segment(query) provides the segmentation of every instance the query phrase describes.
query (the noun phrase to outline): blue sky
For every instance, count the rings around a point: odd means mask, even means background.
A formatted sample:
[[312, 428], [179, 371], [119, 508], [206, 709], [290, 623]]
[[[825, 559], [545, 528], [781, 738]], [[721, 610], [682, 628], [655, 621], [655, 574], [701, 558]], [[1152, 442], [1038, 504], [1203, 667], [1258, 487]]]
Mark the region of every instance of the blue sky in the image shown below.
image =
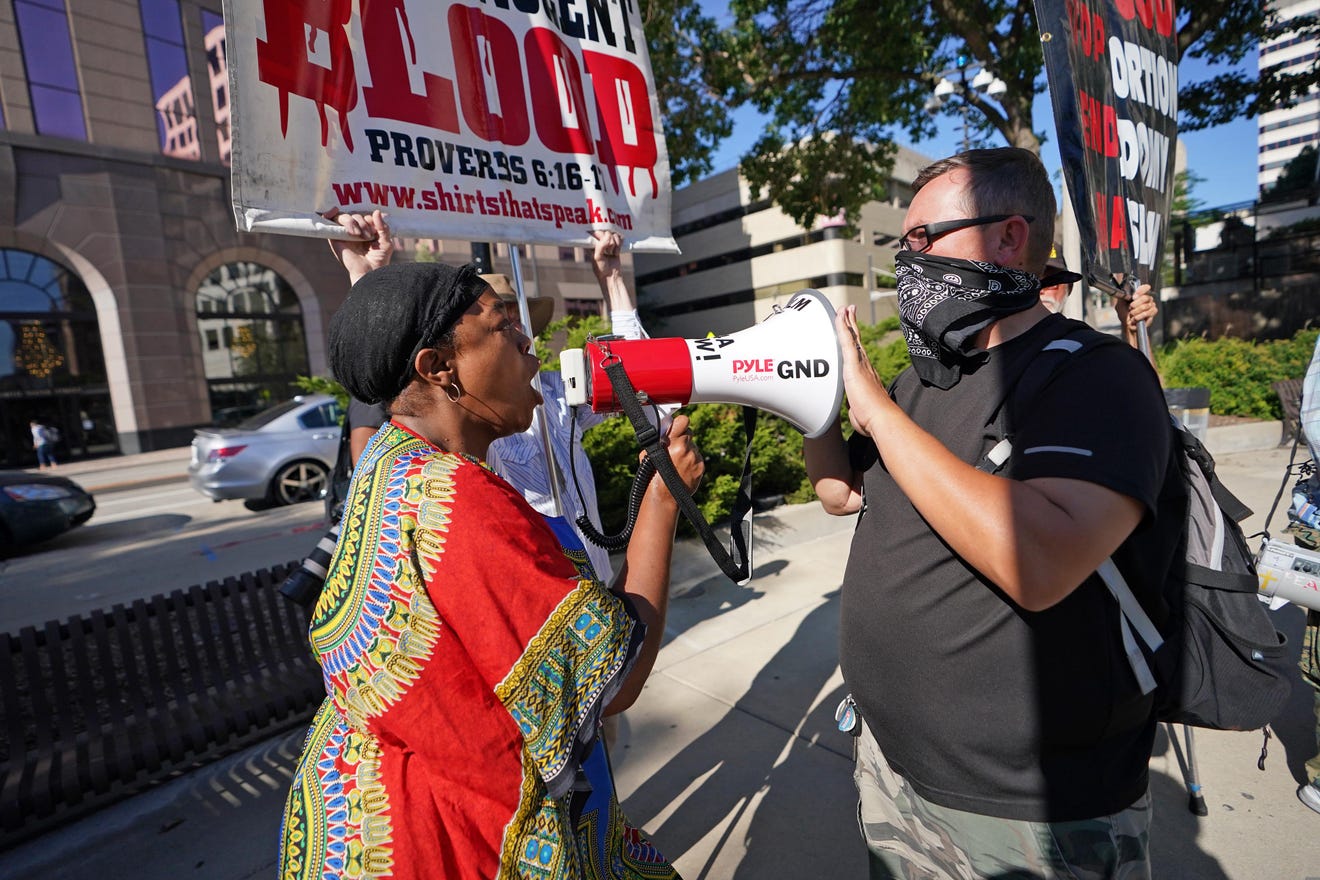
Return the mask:
[[[1205, 180], [1194, 188], [1191, 195], [1207, 208], [1254, 200], [1256, 196], [1257, 127], [1255, 118], [1243, 118], [1217, 128], [1181, 135], [1186, 148], [1188, 168]], [[756, 139], [762, 129], [762, 119], [752, 108], [741, 108], [733, 113], [734, 129], [732, 136], [721, 145], [714, 158], [714, 172], [731, 168]], [[898, 135], [899, 142], [936, 159], [955, 152], [961, 147], [961, 130], [955, 118], [940, 118], [940, 135], [922, 143], [912, 143]], [[1047, 94], [1041, 94], [1033, 108], [1037, 129], [1053, 130], [1052, 111]], [[1060, 164], [1057, 143], [1051, 139], [1042, 149], [1042, 159], [1055, 177]], [[1205, 76], [1205, 65], [1185, 59], [1180, 71], [1183, 81], [1197, 81]], [[1248, 76], [1254, 75], [1258, 58], [1253, 50], [1238, 68]], [[709, 0], [705, 5], [708, 12], [725, 19], [722, 2]]]

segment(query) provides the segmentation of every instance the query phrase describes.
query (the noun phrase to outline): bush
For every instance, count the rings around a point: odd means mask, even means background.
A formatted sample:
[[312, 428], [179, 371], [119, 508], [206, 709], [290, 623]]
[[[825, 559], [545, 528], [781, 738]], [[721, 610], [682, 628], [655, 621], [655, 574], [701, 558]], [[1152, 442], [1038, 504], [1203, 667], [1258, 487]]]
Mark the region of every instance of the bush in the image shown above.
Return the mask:
[[1276, 393], [1270, 387], [1273, 382], [1304, 376], [1320, 331], [1308, 329], [1300, 331], [1291, 339], [1256, 342], [1227, 337], [1212, 341], [1201, 338], [1174, 341], [1164, 346], [1157, 356], [1157, 362], [1166, 387], [1205, 387], [1211, 392], [1211, 411], [1217, 414], [1270, 420], [1282, 418], [1282, 409]]

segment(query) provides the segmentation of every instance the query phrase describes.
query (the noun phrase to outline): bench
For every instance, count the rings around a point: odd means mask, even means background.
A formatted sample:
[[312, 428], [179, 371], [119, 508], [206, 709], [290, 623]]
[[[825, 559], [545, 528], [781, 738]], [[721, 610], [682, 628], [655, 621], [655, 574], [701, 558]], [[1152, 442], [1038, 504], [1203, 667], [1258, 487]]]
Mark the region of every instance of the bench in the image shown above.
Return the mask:
[[1283, 412], [1282, 429], [1280, 445], [1290, 443], [1300, 435], [1301, 402], [1304, 379], [1299, 378], [1283, 380], [1272, 383], [1271, 387], [1279, 397]]
[[306, 612], [277, 592], [292, 563], [67, 618], [0, 636], [0, 850], [193, 768], [305, 723], [324, 697], [321, 673], [308, 645]]

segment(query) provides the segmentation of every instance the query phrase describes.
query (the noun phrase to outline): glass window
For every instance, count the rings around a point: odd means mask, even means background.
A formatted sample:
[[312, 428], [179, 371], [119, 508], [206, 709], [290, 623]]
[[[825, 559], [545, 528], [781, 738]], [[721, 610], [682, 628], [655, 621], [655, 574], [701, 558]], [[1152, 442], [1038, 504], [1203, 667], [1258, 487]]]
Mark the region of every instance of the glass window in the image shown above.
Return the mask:
[[60, 265], [34, 253], [0, 248], [0, 442], [0, 465], [7, 467], [29, 466], [36, 459], [27, 435], [28, 421], [34, 418], [58, 428], [63, 435], [63, 453], [72, 458], [114, 452], [118, 449], [98, 324], [92, 299], [81, 279]]
[[293, 383], [297, 376], [308, 373], [307, 350], [300, 307], [292, 287], [272, 269], [253, 261], [226, 263], [209, 274], [196, 292], [196, 310], [204, 370], [209, 386], [212, 412], [251, 412], [262, 406], [292, 397], [297, 391]]
[[193, 92], [189, 76], [179, 0], [139, 0], [147, 58], [162, 154], [181, 158], [200, 159], [200, 151], [196, 133], [197, 124]]
[[207, 10], [201, 11], [208, 66], [209, 88], [211, 96], [218, 145], [221, 162], [226, 165], [230, 164], [231, 149], [230, 114], [225, 30], [222, 16]]
[[86, 140], [87, 134], [79, 84], [66, 13], [62, 2], [55, 0], [13, 0], [37, 133]]

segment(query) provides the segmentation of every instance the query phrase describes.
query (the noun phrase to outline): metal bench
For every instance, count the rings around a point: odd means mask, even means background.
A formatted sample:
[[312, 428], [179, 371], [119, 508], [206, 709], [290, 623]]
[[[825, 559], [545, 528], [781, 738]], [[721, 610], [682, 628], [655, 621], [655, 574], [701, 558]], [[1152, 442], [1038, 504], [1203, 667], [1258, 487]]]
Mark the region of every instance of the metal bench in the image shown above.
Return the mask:
[[1283, 412], [1282, 429], [1280, 446], [1291, 442], [1300, 434], [1300, 419], [1303, 378], [1282, 380], [1272, 383], [1271, 387], [1279, 397]]

